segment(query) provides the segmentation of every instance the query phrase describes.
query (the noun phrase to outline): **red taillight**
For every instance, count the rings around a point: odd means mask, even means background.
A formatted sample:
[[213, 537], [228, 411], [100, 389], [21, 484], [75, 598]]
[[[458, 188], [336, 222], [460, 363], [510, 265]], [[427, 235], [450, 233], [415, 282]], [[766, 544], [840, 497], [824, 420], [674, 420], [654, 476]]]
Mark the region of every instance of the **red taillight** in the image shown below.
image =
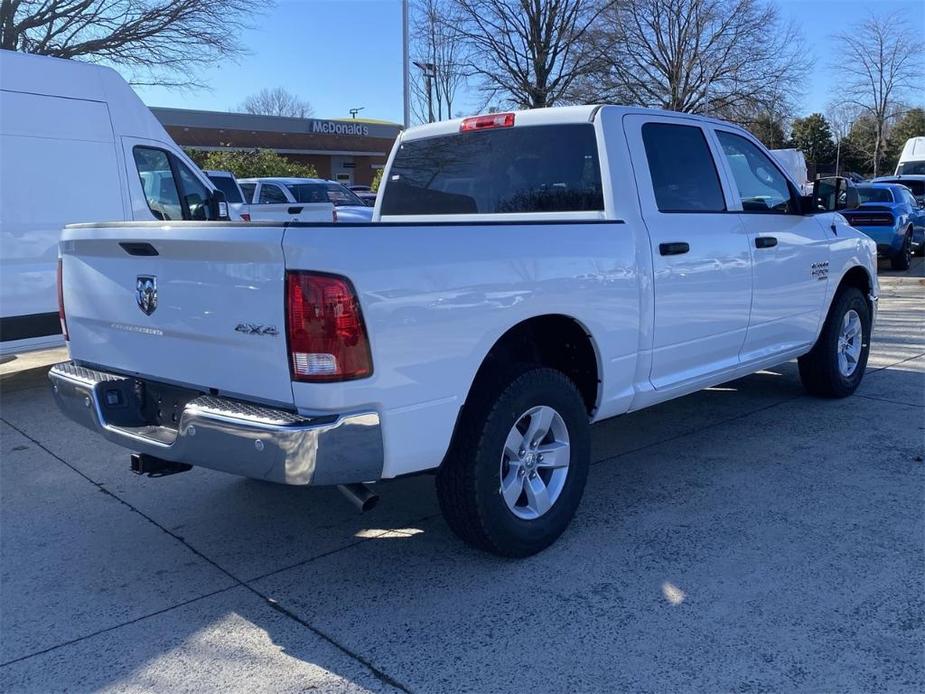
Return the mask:
[[250, 222], [251, 218], [250, 213], [244, 212], [246, 213], [241, 213], [241, 220], [246, 222]]
[[460, 132], [464, 132], [504, 127], [511, 127], [514, 125], [515, 113], [499, 113], [465, 118], [461, 123], [460, 128]]
[[373, 373], [368, 339], [358, 300], [350, 282], [343, 277], [299, 271], [287, 272], [287, 332], [292, 378], [297, 381], [323, 382], [348, 380], [366, 377]]
[[57, 264], [57, 288], [58, 310], [59, 317], [62, 333], [66, 341], [70, 339], [68, 335], [63, 294], [63, 268], [62, 259], [59, 257]]
[[894, 217], [888, 213], [865, 213], [850, 213], [845, 215], [849, 222], [853, 226], [893, 226], [895, 222]]

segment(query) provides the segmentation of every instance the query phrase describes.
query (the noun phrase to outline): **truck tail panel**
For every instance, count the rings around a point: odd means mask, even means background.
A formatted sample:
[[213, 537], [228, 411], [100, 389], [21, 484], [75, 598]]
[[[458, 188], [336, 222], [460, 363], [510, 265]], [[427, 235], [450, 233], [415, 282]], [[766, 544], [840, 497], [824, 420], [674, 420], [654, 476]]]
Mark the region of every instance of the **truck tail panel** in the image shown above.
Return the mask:
[[61, 241], [63, 297], [73, 359], [128, 374], [134, 374], [232, 397], [238, 395], [271, 403], [292, 404], [292, 394], [285, 331], [285, 278], [282, 245], [283, 226], [238, 224], [185, 223], [180, 225], [138, 224], [127, 225], [71, 227], [65, 230]]

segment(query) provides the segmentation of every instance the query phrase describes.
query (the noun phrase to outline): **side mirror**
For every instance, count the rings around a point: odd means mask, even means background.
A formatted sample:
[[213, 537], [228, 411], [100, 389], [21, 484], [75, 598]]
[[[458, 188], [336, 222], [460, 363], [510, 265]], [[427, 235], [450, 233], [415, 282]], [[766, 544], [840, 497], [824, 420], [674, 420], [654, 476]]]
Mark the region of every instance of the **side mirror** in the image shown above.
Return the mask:
[[209, 219], [216, 220], [222, 220], [227, 221], [229, 217], [228, 207], [225, 195], [221, 190], [216, 190], [212, 192], [209, 201]]
[[845, 209], [853, 209], [859, 207], [859, 198], [857, 188], [845, 177], [826, 177], [814, 180], [812, 195], [802, 197], [803, 214], [812, 214], [822, 212], [830, 212]]
[[860, 201], [858, 191], [853, 182], [847, 179], [843, 179], [845, 184], [844, 205], [838, 207], [838, 209], [843, 209], [850, 210], [858, 208], [860, 204]]

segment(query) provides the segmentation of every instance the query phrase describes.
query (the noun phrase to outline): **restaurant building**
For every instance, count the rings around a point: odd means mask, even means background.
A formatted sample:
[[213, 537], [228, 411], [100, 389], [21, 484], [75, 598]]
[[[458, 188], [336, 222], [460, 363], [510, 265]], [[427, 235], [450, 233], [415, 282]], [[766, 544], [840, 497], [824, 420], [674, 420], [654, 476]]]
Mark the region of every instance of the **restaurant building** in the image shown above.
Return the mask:
[[401, 126], [391, 122], [359, 119], [324, 119], [269, 116], [240, 113], [154, 107], [150, 109], [178, 145], [204, 151], [270, 149], [291, 160], [312, 165], [321, 177], [340, 181], [347, 184], [369, 184], [378, 169], [384, 167], [394, 141], [401, 130]]

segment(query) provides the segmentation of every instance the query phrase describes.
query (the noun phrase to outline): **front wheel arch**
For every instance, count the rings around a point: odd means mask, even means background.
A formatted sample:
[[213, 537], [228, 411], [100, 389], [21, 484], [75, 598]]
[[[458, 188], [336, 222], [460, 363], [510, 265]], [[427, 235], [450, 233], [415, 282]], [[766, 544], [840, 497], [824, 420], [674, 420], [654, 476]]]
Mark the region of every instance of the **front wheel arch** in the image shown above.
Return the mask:
[[872, 296], [873, 292], [873, 281], [871, 276], [866, 268], [860, 265], [854, 265], [843, 274], [835, 291], [833, 292], [831, 300], [826, 308], [825, 316], [827, 316], [840, 293], [850, 286], [859, 289], [867, 301], [872, 314], [874, 309]]

